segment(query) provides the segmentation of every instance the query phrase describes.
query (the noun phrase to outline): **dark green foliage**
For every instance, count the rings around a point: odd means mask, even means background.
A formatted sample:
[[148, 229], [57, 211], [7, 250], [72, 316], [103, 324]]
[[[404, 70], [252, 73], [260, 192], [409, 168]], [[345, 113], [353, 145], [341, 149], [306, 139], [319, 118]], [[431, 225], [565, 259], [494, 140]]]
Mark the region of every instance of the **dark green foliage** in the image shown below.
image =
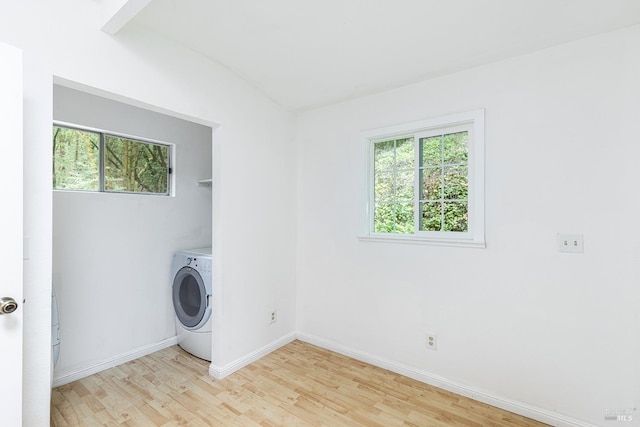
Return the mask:
[[[468, 132], [459, 132], [419, 139], [418, 192], [420, 199], [419, 203], [420, 231], [445, 231], [464, 232], [468, 230]], [[414, 137], [384, 141], [374, 143], [374, 232], [412, 234], [414, 230], [414, 177], [416, 172], [414, 166]]]
[[[104, 176], [104, 191], [168, 194], [168, 162], [169, 150], [168, 146], [149, 143], [104, 134], [104, 161], [105, 165]], [[100, 133], [62, 127], [53, 126], [53, 189], [99, 191], [100, 167]]]
[[105, 191], [161, 193], [167, 193], [167, 173], [168, 147], [154, 144], [150, 144], [123, 138], [106, 135], [105, 140]]
[[53, 131], [53, 189], [99, 191], [99, 134], [90, 132], [54, 126]]
[[374, 231], [384, 233], [398, 233], [409, 234], [414, 232], [414, 209], [412, 203], [380, 203], [376, 204], [374, 216]]
[[405, 138], [374, 143], [374, 200], [375, 204], [374, 221], [374, 232], [403, 233], [413, 233], [414, 229], [414, 138]]

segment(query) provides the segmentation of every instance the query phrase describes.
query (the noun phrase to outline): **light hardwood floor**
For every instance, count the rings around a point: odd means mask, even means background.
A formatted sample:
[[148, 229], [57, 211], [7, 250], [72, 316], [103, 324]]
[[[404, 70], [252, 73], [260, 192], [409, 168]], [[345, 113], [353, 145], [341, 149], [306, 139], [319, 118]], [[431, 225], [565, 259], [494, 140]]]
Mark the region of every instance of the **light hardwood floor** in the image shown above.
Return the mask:
[[55, 389], [52, 393], [51, 426], [249, 426], [385, 426], [478, 426], [546, 426], [541, 423], [472, 400], [299, 341], [294, 341], [222, 380], [216, 380], [208, 375], [209, 363], [194, 357], [174, 346]]

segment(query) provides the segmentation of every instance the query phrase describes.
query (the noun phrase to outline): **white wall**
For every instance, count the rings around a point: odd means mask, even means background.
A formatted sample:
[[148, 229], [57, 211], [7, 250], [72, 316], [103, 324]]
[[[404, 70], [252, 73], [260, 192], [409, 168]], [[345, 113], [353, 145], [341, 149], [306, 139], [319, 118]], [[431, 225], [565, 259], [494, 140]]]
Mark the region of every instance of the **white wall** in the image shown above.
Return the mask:
[[[301, 114], [297, 126], [298, 164], [298, 239], [297, 314], [298, 330], [309, 339], [400, 366], [507, 401], [540, 410], [539, 414], [555, 414], [603, 426], [605, 409], [640, 408], [640, 323], [637, 315], [640, 301], [640, 243], [636, 232], [638, 211], [640, 99], [640, 26], [506, 61]], [[399, 123], [482, 108], [486, 109], [486, 249], [363, 242], [357, 239], [365, 194], [365, 152], [358, 138], [360, 131]], [[556, 247], [556, 232], [584, 234], [584, 254], [560, 254]], [[434, 352], [425, 348], [425, 331], [438, 334], [438, 349]], [[639, 425], [640, 413], [634, 412], [634, 425]]]
[[[23, 49], [27, 68], [25, 110], [25, 233], [30, 234], [32, 258], [25, 264], [25, 333], [24, 426], [39, 426], [48, 424], [50, 371], [50, 300], [52, 244], [51, 229], [51, 166], [52, 75], [81, 84], [118, 99], [207, 123], [220, 123], [214, 138], [213, 211], [215, 281], [218, 285], [217, 309], [214, 313], [214, 364], [224, 366], [294, 331], [295, 229], [295, 156], [292, 133], [293, 117], [225, 69], [193, 52], [144, 32], [125, 30], [113, 38], [99, 31], [99, 3], [80, 0], [49, 2], [31, 0], [0, 5], [0, 40]], [[275, 325], [268, 324], [266, 307], [277, 306], [279, 319]]]
[[64, 342], [60, 348], [60, 359], [54, 373], [54, 385], [77, 379], [111, 361], [136, 350], [148, 352], [170, 343], [176, 332], [170, 291], [172, 280], [170, 270], [173, 252], [181, 249], [212, 246], [212, 188], [197, 186], [197, 180], [212, 177], [212, 128], [142, 109], [55, 84], [53, 95], [53, 119], [59, 121], [174, 144], [172, 151], [174, 184], [172, 197], [126, 194], [55, 191], [53, 195], [53, 277], [59, 309], [61, 334]]

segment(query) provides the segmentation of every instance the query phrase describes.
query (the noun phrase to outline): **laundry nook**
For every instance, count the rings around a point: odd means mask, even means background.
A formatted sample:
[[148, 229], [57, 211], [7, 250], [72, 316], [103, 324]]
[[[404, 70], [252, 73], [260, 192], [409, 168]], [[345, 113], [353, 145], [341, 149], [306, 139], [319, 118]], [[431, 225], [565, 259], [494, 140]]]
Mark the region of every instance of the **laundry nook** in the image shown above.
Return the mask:
[[[57, 83], [53, 89], [54, 188], [53, 193], [53, 271], [60, 328], [59, 360], [53, 372], [53, 385], [57, 386], [177, 343], [185, 333], [178, 334], [172, 293], [174, 254], [185, 248], [211, 247], [212, 238], [212, 186], [198, 182], [212, 177], [212, 128]], [[199, 304], [199, 283], [207, 283], [202, 314], [211, 317], [212, 257], [209, 249], [206, 275], [201, 269], [200, 281], [187, 281], [177, 296], [179, 305], [189, 312]], [[197, 346], [211, 358], [211, 322], [203, 325], [186, 326], [188, 336], [200, 337], [208, 327], [205, 340]], [[102, 157], [105, 163], [94, 162], [95, 171], [86, 168], [73, 175], [67, 173], [78, 160]], [[139, 165], [147, 159], [156, 162], [143, 167]], [[137, 168], [126, 172], [126, 163]], [[198, 258], [198, 270], [203, 265]]]

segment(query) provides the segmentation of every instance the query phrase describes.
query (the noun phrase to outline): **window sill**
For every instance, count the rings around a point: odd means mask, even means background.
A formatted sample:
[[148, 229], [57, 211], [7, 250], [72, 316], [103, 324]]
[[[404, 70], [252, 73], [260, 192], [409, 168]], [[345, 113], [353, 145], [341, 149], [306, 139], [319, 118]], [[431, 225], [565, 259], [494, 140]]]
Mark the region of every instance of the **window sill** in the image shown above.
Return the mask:
[[427, 238], [418, 236], [400, 235], [360, 235], [357, 239], [363, 242], [394, 243], [442, 246], [457, 247], [486, 248], [485, 241], [477, 241], [466, 239], [441, 239]]

